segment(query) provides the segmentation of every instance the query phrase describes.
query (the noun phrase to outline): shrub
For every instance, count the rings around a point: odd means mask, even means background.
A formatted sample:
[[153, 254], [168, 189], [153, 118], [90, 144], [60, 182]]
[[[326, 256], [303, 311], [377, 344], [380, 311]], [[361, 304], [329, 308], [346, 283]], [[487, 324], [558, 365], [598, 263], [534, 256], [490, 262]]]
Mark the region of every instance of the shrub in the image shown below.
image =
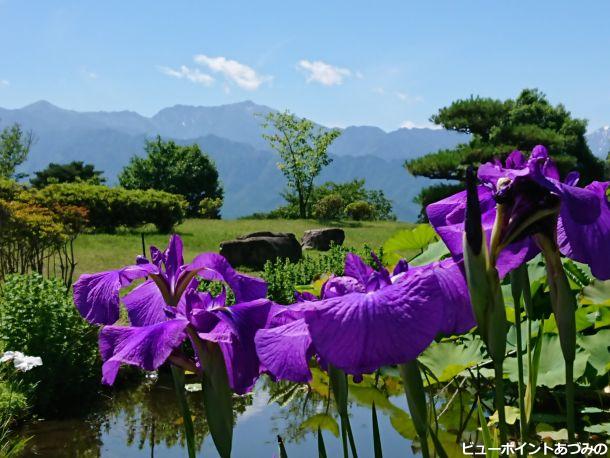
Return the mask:
[[52, 202], [44, 206], [34, 194], [26, 190], [13, 188], [13, 192], [4, 192], [10, 187], [3, 187], [0, 182], [0, 252], [0, 280], [9, 273], [42, 272], [45, 267], [49, 270], [53, 265], [53, 273], [61, 276], [66, 285], [70, 285], [75, 265], [72, 246], [74, 240], [83, 229], [87, 221], [87, 212], [84, 208], [57, 202]]
[[183, 197], [162, 191], [152, 190], [130, 190], [83, 183], [66, 183], [50, 185], [40, 190], [37, 194], [40, 200], [44, 205], [48, 206], [56, 202], [84, 207], [88, 211], [90, 227], [102, 231], [113, 232], [120, 226], [134, 228], [149, 223], [154, 224], [160, 232], [170, 232], [175, 225], [180, 223], [184, 219], [186, 208], [186, 203]]
[[44, 415], [63, 414], [83, 405], [84, 401], [93, 399], [97, 393], [97, 388], [100, 377], [100, 363], [97, 350], [97, 329], [81, 318], [65, 288], [59, 280], [44, 278], [37, 273], [27, 275], [11, 275], [7, 277], [0, 294], [0, 337], [5, 350], [17, 350], [29, 355], [42, 357], [43, 365], [31, 371], [19, 375], [22, 386], [31, 400], [35, 410]]
[[[281, 304], [293, 304], [295, 290], [300, 286], [308, 285], [315, 280], [319, 279], [326, 275], [343, 275], [346, 253], [354, 252], [361, 256], [370, 266], [377, 267], [371, 256], [371, 249], [366, 245], [361, 251], [346, 247], [333, 245], [329, 251], [317, 257], [305, 256], [295, 264], [287, 259], [278, 259], [274, 261], [269, 261], [264, 265], [263, 278], [268, 284], [268, 298]], [[375, 252], [383, 263], [383, 249]]]
[[315, 203], [313, 211], [313, 216], [318, 219], [324, 220], [339, 219], [343, 216], [344, 206], [344, 200], [339, 194], [329, 194]]
[[6, 419], [10, 419], [11, 422], [25, 418], [28, 408], [27, 396], [22, 392], [16, 384], [12, 384], [8, 381], [0, 380], [0, 421]]
[[372, 205], [365, 201], [355, 201], [346, 206], [345, 211], [348, 217], [354, 220], [360, 221], [361, 220], [370, 220], [374, 219], [375, 215], [375, 210]]
[[223, 202], [221, 198], [212, 198], [206, 197], [199, 202], [199, 217], [206, 219], [220, 219], [220, 210], [222, 206]]

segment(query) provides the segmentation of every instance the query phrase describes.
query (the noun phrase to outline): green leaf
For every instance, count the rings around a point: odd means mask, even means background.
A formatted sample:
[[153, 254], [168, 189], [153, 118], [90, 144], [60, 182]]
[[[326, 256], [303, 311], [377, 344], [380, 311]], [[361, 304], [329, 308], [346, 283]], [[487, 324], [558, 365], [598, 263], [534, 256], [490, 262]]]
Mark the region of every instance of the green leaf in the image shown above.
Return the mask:
[[230, 458], [232, 446], [233, 420], [232, 394], [229, 383], [223, 355], [218, 345], [208, 342], [203, 353], [202, 362], [204, 372], [202, 384], [203, 388], [203, 400], [205, 408], [207, 421], [212, 438], [219, 454], [223, 458]]
[[322, 429], [324, 429], [330, 432], [337, 438], [339, 434], [339, 426], [336, 420], [331, 416], [325, 413], [320, 413], [312, 416], [307, 419], [301, 423], [300, 428], [305, 430], [316, 431]]
[[280, 458], [288, 458], [288, 457], [282, 437], [278, 435], [277, 437], [278, 443], [279, 454]]
[[414, 228], [400, 231], [395, 234], [387, 240], [383, 246], [384, 253], [393, 253], [395, 254], [415, 251], [420, 252], [427, 248], [430, 243], [434, 241], [437, 237], [435, 232], [431, 225], [427, 224], [420, 224]]
[[[592, 326], [593, 326], [594, 322], [589, 315], [591, 311], [589, 307], [582, 307], [577, 309], [575, 314], [576, 326], [576, 331], [579, 332]], [[549, 333], [558, 334], [558, 330], [555, 315], [553, 314], [545, 321], [543, 331], [545, 333]]]
[[474, 366], [485, 360], [482, 350], [483, 346], [481, 339], [477, 338], [464, 345], [448, 341], [431, 344], [418, 359], [423, 364], [434, 373], [439, 382], [447, 382], [466, 369]]
[[593, 282], [584, 288], [579, 299], [582, 304], [589, 304], [610, 306], [610, 280], [605, 281], [595, 280]]
[[607, 423], [604, 423], [593, 425], [588, 426], [584, 428], [587, 432], [595, 434], [601, 434], [610, 435], [610, 422], [605, 422]]
[[[538, 366], [537, 386], [544, 386], [551, 388], [565, 384], [565, 366], [558, 335], [552, 334], [544, 334], [541, 339], [544, 356], [540, 358]], [[577, 379], [583, 375], [586, 367], [588, 357], [588, 353], [581, 351], [577, 351], [574, 366], [574, 379]], [[516, 358], [511, 357], [505, 359], [504, 366], [504, 373], [513, 382], [517, 383], [518, 375], [517, 362]], [[527, 365], [524, 368], [524, 377], [529, 377]]]
[[326, 448], [325, 446], [323, 437], [320, 429], [319, 427], [317, 431], [317, 435], [318, 441], [317, 439], [318, 445], [318, 457], [321, 458], [327, 458]]
[[330, 384], [335, 400], [336, 405], [340, 416], [343, 448], [344, 457], [347, 457], [347, 439], [349, 438], [350, 447], [354, 458], [358, 457], [349, 420], [347, 405], [348, 399], [348, 388], [347, 377], [345, 373], [339, 369], [329, 364], [328, 372]]
[[426, 250], [421, 254], [410, 261], [410, 264], [417, 266], [428, 264], [441, 259], [450, 254], [447, 247], [444, 242], [439, 240], [439, 241], [430, 244]]
[[373, 403], [371, 411], [372, 413], [373, 442], [374, 446], [374, 454], [375, 458], [382, 458], [383, 455], [382, 450], [380, 435], [375, 403]]
[[191, 415], [185, 393], [184, 374], [184, 370], [173, 365], [170, 365], [179, 407], [182, 415], [187, 445], [187, 449], [189, 458], [196, 458], [196, 451], [194, 429]]
[[577, 342], [581, 347], [585, 349], [588, 354], [588, 362], [597, 372], [598, 376], [604, 376], [610, 369], [610, 329], [603, 329], [592, 335], [579, 335], [577, 338]]
[[427, 435], [428, 431], [428, 421], [426, 395], [424, 390], [418, 361], [414, 360], [406, 363], [399, 366], [409, 410], [414, 421], [414, 425], [420, 440], [422, 448], [422, 453], [424, 457], [429, 456]]
[[[505, 411], [506, 423], [510, 425], [514, 425], [519, 419], [520, 413], [519, 409], [517, 407], [509, 406], [505, 406]], [[495, 411], [493, 415], [489, 418], [489, 422], [495, 424], [499, 423], [499, 418], [498, 411]]]
[[486, 456], [491, 457], [497, 456], [494, 451], [489, 450], [494, 447], [493, 444], [490, 431], [485, 416], [481, 407], [481, 403], [477, 401], [477, 409], [479, 420], [480, 427], [482, 432], [482, 437], [486, 452]]

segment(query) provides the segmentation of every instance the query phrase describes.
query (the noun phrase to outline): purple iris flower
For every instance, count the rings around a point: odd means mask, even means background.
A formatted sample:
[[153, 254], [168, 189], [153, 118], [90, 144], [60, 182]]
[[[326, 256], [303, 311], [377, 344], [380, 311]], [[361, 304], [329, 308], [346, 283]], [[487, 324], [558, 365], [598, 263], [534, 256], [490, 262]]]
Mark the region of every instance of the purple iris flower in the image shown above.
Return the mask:
[[[195, 347], [197, 338], [219, 343], [224, 355], [230, 382], [235, 391], [243, 392], [250, 388], [258, 374], [247, 366], [251, 361], [241, 358], [243, 348], [253, 347], [254, 334], [258, 326], [266, 325], [265, 316], [275, 310], [275, 305], [264, 299], [267, 289], [266, 283], [262, 280], [237, 273], [222, 256], [214, 253], [201, 253], [189, 264], [183, 264], [182, 242], [179, 236], [173, 235], [164, 253], [151, 246], [151, 262], [139, 256], [136, 264], [113, 271], [82, 275], [74, 285], [74, 298], [76, 306], [82, 316], [92, 323], [105, 325], [100, 332], [99, 342], [103, 363], [103, 383], [113, 384], [121, 364], [132, 364], [147, 370], [155, 370], [168, 359], [177, 364], [190, 369], [201, 370], [197, 359], [191, 360], [179, 350], [188, 335]], [[196, 291], [198, 284], [197, 276], [207, 280], [225, 282], [234, 293], [237, 303], [227, 308], [225, 290], [217, 296]], [[119, 317], [120, 289], [143, 277], [149, 278], [121, 299], [128, 312], [130, 326], [113, 326]]]
[[294, 304], [274, 316], [273, 325], [257, 331], [255, 339], [258, 354], [263, 368], [276, 378], [304, 382], [311, 378], [308, 362], [311, 356], [317, 355], [322, 365], [330, 364], [354, 376], [372, 372], [384, 365], [400, 364], [413, 360], [440, 334], [462, 333], [472, 328], [474, 323], [466, 284], [459, 267], [450, 259], [426, 266], [410, 268], [404, 263], [399, 264], [392, 275], [381, 266], [376, 270], [367, 265], [355, 254], [347, 254], [343, 276], [330, 278], [322, 287], [320, 300], [311, 300]]
[[[531, 235], [538, 232], [550, 233], [552, 240], [556, 239], [558, 247], [562, 254], [576, 261], [588, 264], [591, 268], [593, 275], [600, 279], [610, 279], [610, 205], [607, 194], [609, 183], [594, 182], [582, 188], [577, 187], [579, 176], [577, 172], [570, 172], [564, 181], [560, 181], [558, 169], [544, 146], [537, 145], [528, 159], [518, 150], [509, 155], [504, 165], [499, 160], [479, 166], [478, 176], [481, 182], [478, 188], [483, 227], [489, 242], [495, 224], [497, 243], [495, 256], [496, 266], [501, 277], [536, 255], [540, 251]], [[462, 242], [466, 204], [466, 192], [464, 191], [428, 206], [426, 210], [430, 221], [449, 249], [454, 259], [459, 262], [463, 256]], [[496, 221], [497, 214], [501, 215], [502, 221]]]

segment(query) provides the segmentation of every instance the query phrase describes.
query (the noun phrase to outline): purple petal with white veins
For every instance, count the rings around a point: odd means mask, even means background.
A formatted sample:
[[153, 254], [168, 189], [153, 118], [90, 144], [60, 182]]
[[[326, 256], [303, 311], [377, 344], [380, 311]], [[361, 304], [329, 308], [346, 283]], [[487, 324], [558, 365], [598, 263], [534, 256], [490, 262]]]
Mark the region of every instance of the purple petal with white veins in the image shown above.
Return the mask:
[[239, 273], [235, 271], [226, 259], [221, 255], [214, 253], [202, 253], [196, 257], [190, 265], [185, 266], [185, 271], [197, 271], [202, 278], [213, 281], [223, 281], [227, 283], [234, 293], [237, 302], [245, 302], [266, 297], [267, 291], [267, 285], [264, 280]]
[[230, 385], [237, 394], [243, 394], [250, 391], [261, 372], [260, 365], [254, 342], [254, 338], [257, 331], [268, 326], [274, 314], [275, 306], [270, 300], [260, 299], [255, 301], [236, 304], [213, 313], [221, 320], [210, 332], [198, 334], [202, 339], [218, 343], [223, 353]]
[[306, 323], [302, 318], [274, 328], [258, 330], [254, 339], [258, 356], [261, 362], [262, 369], [268, 372], [276, 379], [302, 383], [308, 382], [312, 377], [308, 362], [311, 355], [311, 338]]
[[364, 262], [360, 257], [353, 253], [349, 253], [346, 255], [345, 262], [344, 275], [350, 277], [354, 278], [363, 285], [367, 285], [366, 284], [370, 276], [374, 271], [371, 267]]
[[565, 185], [563, 187], [564, 193], [558, 226], [558, 241], [562, 254], [576, 261], [588, 264], [594, 276], [599, 279], [604, 280], [610, 279], [610, 206], [607, 195], [608, 183], [593, 182], [584, 188], [577, 188]]
[[184, 263], [183, 254], [183, 243], [181, 238], [177, 234], [173, 234], [170, 239], [168, 246], [165, 253], [165, 266], [166, 274], [169, 280], [170, 284], [174, 284], [179, 270]]
[[174, 349], [182, 343], [186, 336], [184, 330], [189, 323], [184, 319], [174, 319], [148, 326], [141, 327], [103, 326], [99, 336], [99, 346], [103, 362], [102, 371], [104, 384], [113, 385], [121, 364], [135, 365], [149, 371], [155, 370], [166, 361]]
[[391, 285], [374, 292], [364, 294], [356, 293], [312, 303], [310, 308], [303, 310], [315, 350], [325, 361], [351, 374], [369, 373], [384, 365], [401, 364], [414, 359], [430, 344], [439, 331], [443, 319], [444, 305], [438, 290], [438, 283], [433, 275], [425, 273]]
[[119, 319], [119, 291], [136, 279], [158, 273], [157, 267], [152, 264], [140, 264], [123, 268], [119, 270], [109, 271], [92, 274], [82, 274], [73, 286], [73, 295], [75, 304], [80, 314], [88, 321], [95, 324], [113, 324]]
[[158, 323], [166, 320], [167, 318], [165, 311], [166, 304], [162, 295], [156, 284], [151, 280], [147, 280], [122, 298], [127, 310], [130, 322], [132, 326], [146, 326]]
[[365, 293], [365, 286], [355, 278], [350, 276], [341, 276], [337, 277], [332, 277], [324, 283], [321, 289], [321, 298], [326, 299], [334, 297], [342, 296], [349, 293], [358, 292]]

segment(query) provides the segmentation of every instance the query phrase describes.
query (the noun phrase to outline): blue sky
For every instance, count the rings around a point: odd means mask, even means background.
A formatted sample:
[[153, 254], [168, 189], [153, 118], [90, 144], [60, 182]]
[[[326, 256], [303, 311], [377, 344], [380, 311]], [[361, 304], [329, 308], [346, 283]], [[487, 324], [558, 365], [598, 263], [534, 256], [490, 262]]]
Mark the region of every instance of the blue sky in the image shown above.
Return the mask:
[[14, 108], [42, 99], [75, 110], [133, 110], [147, 116], [174, 104], [216, 105], [248, 99], [280, 109], [285, 108], [330, 126], [377, 125], [389, 131], [403, 125], [425, 125], [430, 115], [453, 100], [474, 94], [503, 98], [515, 96], [523, 87], [539, 87], [554, 102], [563, 102], [574, 115], [590, 119], [590, 130], [610, 123], [610, 2], [604, 1], [369, 1], [285, 1], [103, 0], [0, 0], [0, 106]]

